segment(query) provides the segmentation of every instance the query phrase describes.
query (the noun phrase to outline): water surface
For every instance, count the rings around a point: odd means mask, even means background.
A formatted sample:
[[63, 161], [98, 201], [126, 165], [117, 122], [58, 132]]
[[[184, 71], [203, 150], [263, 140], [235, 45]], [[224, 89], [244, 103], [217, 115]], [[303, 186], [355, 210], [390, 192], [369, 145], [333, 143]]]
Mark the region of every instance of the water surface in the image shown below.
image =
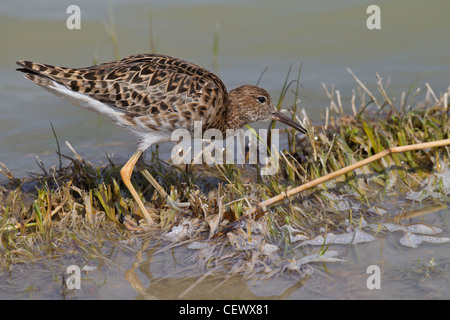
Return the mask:
[[[323, 91], [322, 84], [339, 90], [346, 107], [356, 84], [345, 68], [350, 68], [370, 89], [376, 92], [376, 72], [390, 82], [387, 92], [399, 101], [402, 90], [407, 92], [417, 79], [417, 87], [424, 88], [426, 82], [438, 93], [445, 91], [450, 84], [449, 1], [376, 1], [381, 9], [381, 30], [367, 30], [366, 25], [366, 9], [373, 1], [344, 0], [298, 1], [278, 0], [224, 1], [180, 1], [77, 1], [82, 13], [81, 30], [68, 30], [66, 25], [68, 1], [39, 1], [23, 0], [0, 3], [0, 160], [18, 177], [26, 176], [27, 172], [39, 170], [34, 160], [37, 155], [47, 167], [57, 165], [56, 144], [50, 122], [54, 127], [64, 153], [71, 154], [64, 141], [68, 141], [86, 159], [99, 164], [107, 161], [106, 153], [113, 154], [112, 159], [118, 163], [124, 162], [136, 149], [135, 139], [96, 114], [79, 109], [45, 91], [15, 71], [15, 61], [25, 59], [58, 65], [79, 67], [115, 59], [113, 47], [103, 25], [108, 19], [108, 7], [113, 11], [120, 57], [150, 51], [150, 16], [158, 52], [176, 56], [201, 65], [218, 73], [229, 89], [246, 83], [255, 84], [265, 69], [260, 85], [267, 89], [276, 100], [281, 92], [284, 80], [292, 65], [290, 80], [296, 79], [301, 65], [300, 107], [305, 109], [313, 121], [320, 125], [329, 102]], [[182, 247], [156, 254], [138, 242], [125, 248], [116, 248], [113, 241], [101, 250], [110, 250], [114, 263], [101, 265], [97, 270], [84, 275], [81, 291], [62, 292], [60, 277], [71, 263], [80, 263], [76, 257], [17, 266], [11, 274], [1, 274], [0, 298], [85, 298], [89, 299], [198, 298], [226, 298], [230, 299], [271, 298], [293, 299], [344, 298], [446, 299], [450, 298], [448, 245], [425, 244], [416, 249], [402, 247], [398, 243], [399, 233], [379, 237], [371, 243], [354, 246], [331, 246], [329, 250], [338, 250], [346, 262], [322, 264], [314, 276], [302, 283], [292, 274], [286, 273], [263, 283], [239, 278], [207, 277], [197, 283], [203, 274], [194, 266], [184, 263], [184, 257], [192, 255], [190, 250]], [[383, 271], [382, 290], [368, 290], [366, 286], [366, 268], [372, 264], [379, 264]], [[443, 210], [413, 221], [439, 225], [448, 237], [448, 210]], [[142, 286], [138, 291], [125, 276], [132, 269]], [[213, 55], [214, 34], [220, 35], [217, 64]], [[288, 109], [296, 98], [290, 90], [283, 106]], [[422, 267], [432, 260], [438, 265], [433, 270]], [[140, 262], [135, 254], [143, 249], [144, 260]], [[189, 295], [183, 295], [192, 286]]]

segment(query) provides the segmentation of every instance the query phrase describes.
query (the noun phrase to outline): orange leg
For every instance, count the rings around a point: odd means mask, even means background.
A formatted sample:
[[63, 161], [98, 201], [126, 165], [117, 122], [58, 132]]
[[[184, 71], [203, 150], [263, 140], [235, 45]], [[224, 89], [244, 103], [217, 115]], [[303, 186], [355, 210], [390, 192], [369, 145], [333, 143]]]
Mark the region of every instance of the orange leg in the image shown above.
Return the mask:
[[[123, 181], [129, 190], [140, 209], [145, 218], [152, 224], [153, 220], [139, 197], [131, 182], [131, 175], [138, 159], [142, 155], [143, 151], [137, 150], [135, 154], [131, 157], [121, 170], [121, 176]], [[184, 207], [185, 209], [191, 205], [188, 203], [181, 203], [172, 199], [158, 183], [153, 177], [147, 170], [143, 170], [142, 173], [146, 179], [147, 179], [166, 201], [167, 205], [177, 210], [182, 211]]]
[[137, 150], [133, 155], [123, 167], [120, 172], [123, 181], [132, 195], [134, 199], [137, 203], [143, 215], [147, 220], [148, 222], [152, 223], [153, 221], [152, 217], [151, 217], [138, 195], [136, 191], [131, 182], [131, 175], [135, 166], [137, 161], [143, 152], [141, 150]]

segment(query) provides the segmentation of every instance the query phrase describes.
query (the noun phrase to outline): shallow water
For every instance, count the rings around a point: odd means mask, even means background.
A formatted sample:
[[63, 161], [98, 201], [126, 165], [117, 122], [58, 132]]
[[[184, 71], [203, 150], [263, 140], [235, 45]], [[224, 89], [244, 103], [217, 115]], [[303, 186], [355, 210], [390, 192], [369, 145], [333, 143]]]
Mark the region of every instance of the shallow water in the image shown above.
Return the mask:
[[[291, 80], [296, 79], [298, 68], [302, 65], [301, 78], [300, 107], [305, 109], [313, 121], [320, 124], [329, 101], [322, 89], [322, 83], [340, 90], [343, 101], [347, 102], [357, 84], [347, 71], [347, 66], [376, 93], [376, 72], [391, 83], [387, 92], [398, 100], [402, 91], [408, 91], [417, 79], [420, 89], [428, 82], [437, 94], [447, 89], [450, 83], [449, 2], [415, 0], [411, 1], [381, 2], [381, 30], [366, 29], [366, 9], [373, 1], [259, 1], [180, 1], [148, 1], [133, 0], [126, 3], [111, 1], [114, 14], [120, 56], [150, 51], [149, 21], [150, 9], [158, 52], [180, 57], [217, 72], [229, 89], [245, 83], [254, 84], [267, 66], [260, 84], [277, 99], [288, 71], [292, 64]], [[302, 283], [294, 274], [286, 272], [263, 283], [232, 277], [226, 281], [220, 276], [200, 278], [204, 274], [182, 258], [192, 256], [192, 250], [182, 247], [157, 254], [144, 250], [145, 259], [133, 268], [141, 243], [114, 249], [114, 241], [102, 249], [111, 250], [112, 264], [103, 264], [96, 270], [83, 274], [81, 290], [62, 290], [61, 276], [69, 265], [81, 263], [76, 256], [19, 266], [10, 274], [0, 274], [0, 299], [29, 298], [141, 299], [146, 298], [228, 298], [232, 299], [271, 298], [294, 299], [346, 298], [445, 299], [450, 298], [448, 244], [423, 244], [415, 249], [402, 247], [399, 243], [400, 233], [378, 236], [376, 241], [355, 246], [331, 245], [329, 250], [337, 250], [345, 262], [317, 264], [314, 275]], [[91, 65], [96, 57], [100, 63], [115, 59], [112, 47], [103, 25], [108, 18], [108, 2], [77, 1], [82, 13], [81, 30], [66, 29], [67, 3], [59, 1], [38, 1], [25, 0], [0, 3], [0, 159], [18, 178], [38, 169], [35, 160], [36, 154], [48, 167], [59, 163], [50, 122], [54, 127], [64, 154], [72, 154], [64, 143], [67, 139], [83, 157], [96, 163], [107, 162], [106, 153], [113, 154], [112, 159], [119, 164], [135, 151], [135, 139], [93, 113], [79, 109], [43, 90], [14, 70], [16, 60], [25, 59], [58, 65], [73, 66]], [[437, 225], [444, 230], [442, 236], [449, 236], [448, 210], [444, 209], [410, 221]], [[378, 264], [383, 272], [381, 290], [367, 290], [367, 266]], [[215, 29], [220, 36], [217, 66], [212, 55]], [[124, 277], [134, 270], [143, 287], [137, 287]], [[283, 107], [290, 107], [296, 97], [290, 91]], [[435, 268], [424, 268], [434, 258]], [[163, 150], [170, 150], [170, 146], [162, 146]]]
[[[13, 272], [0, 274], [0, 299], [204, 299], [417, 299], [447, 299], [450, 295], [450, 286], [448, 245], [423, 244], [416, 248], [405, 247], [399, 244], [401, 233], [396, 232], [377, 235], [375, 241], [353, 245], [331, 245], [326, 251], [337, 251], [337, 256], [344, 262], [331, 262], [311, 263], [309, 271], [313, 273], [304, 278], [297, 272], [287, 270], [263, 280], [265, 275], [249, 277], [209, 271], [199, 267], [195, 258], [197, 250], [189, 249], [185, 246], [177, 246], [171, 249], [164, 246], [153, 246], [151, 240], [106, 241], [101, 250], [106, 259], [86, 259], [81, 251], [72, 255], [68, 254], [64, 258], [17, 265], [13, 268]], [[449, 209], [443, 209], [421, 217], [411, 219], [407, 224], [420, 223], [448, 228]], [[73, 274], [66, 269], [71, 265], [90, 267], [90, 271], [81, 271], [80, 288], [69, 289], [61, 284]], [[367, 283], [368, 279], [372, 273], [368, 272], [369, 265], [380, 267], [380, 289], [369, 289]], [[295, 249], [294, 256], [303, 257], [305, 252], [318, 253], [320, 245], [307, 249]], [[449, 237], [450, 233], [446, 231], [438, 235]]]

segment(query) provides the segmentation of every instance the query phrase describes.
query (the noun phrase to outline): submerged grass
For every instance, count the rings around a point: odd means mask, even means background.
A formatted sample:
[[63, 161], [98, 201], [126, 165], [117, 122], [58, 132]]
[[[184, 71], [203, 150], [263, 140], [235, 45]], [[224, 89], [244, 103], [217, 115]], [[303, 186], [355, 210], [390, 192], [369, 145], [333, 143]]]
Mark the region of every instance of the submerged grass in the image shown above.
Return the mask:
[[[396, 107], [394, 99], [388, 97], [382, 82], [378, 76], [378, 98], [357, 80], [359, 85], [346, 108], [337, 91], [324, 89], [330, 100], [324, 125], [313, 126], [303, 110], [302, 119], [309, 132], [305, 137], [288, 129], [288, 149], [280, 151], [280, 168], [274, 176], [260, 176], [258, 166], [225, 164], [211, 167], [199, 165], [178, 167], [159, 159], [158, 148], [153, 151], [146, 164], [142, 164], [161, 184], [173, 198], [190, 203], [190, 208], [182, 214], [164, 206], [165, 202], [141, 174], [133, 174], [132, 181], [157, 224], [148, 225], [135, 213], [140, 212], [120, 178], [120, 167], [112, 162], [103, 167], [93, 166], [73, 150], [74, 156], [59, 155], [70, 160], [69, 166], [52, 167], [48, 170], [40, 163], [41, 172], [24, 179], [18, 179], [1, 163], [0, 171], [10, 182], [0, 187], [0, 269], [7, 270], [20, 263], [66, 254], [75, 247], [96, 259], [102, 259], [98, 249], [105, 239], [113, 237], [129, 237], [132, 233], [150, 234], [156, 242], [169, 239], [175, 244], [185, 244], [200, 241], [213, 242], [217, 244], [202, 263], [208, 268], [219, 265], [227, 265], [246, 274], [260, 271], [268, 255], [264, 255], [262, 261], [247, 255], [247, 264], [240, 261], [233, 263], [221, 257], [231, 257], [238, 248], [245, 248], [256, 238], [263, 236], [259, 245], [277, 243], [288, 253], [292, 247], [289, 230], [295, 230], [297, 235], [312, 238], [324, 230], [328, 232], [342, 230], [348, 221], [356, 225], [374, 216], [386, 199], [401, 198], [409, 192], [424, 190], [424, 181], [437, 172], [441, 172], [449, 167], [450, 148], [446, 147], [395, 154], [372, 163], [267, 208], [259, 208], [254, 217], [225, 237], [211, 239], [253, 207], [265, 200], [375, 154], [387, 148], [450, 138], [450, 125], [448, 114], [448, 91], [438, 97], [428, 85], [423, 102], [415, 102], [404, 97]], [[436, 178], [432, 189], [438, 192], [419, 201], [437, 204], [448, 204], [450, 188]], [[297, 102], [299, 77], [292, 82], [287, 77], [279, 101], [279, 109], [291, 84], [297, 82], [295, 93]], [[292, 114], [293, 119], [300, 122], [297, 112], [298, 106], [296, 101]], [[348, 116], [343, 110], [351, 109], [353, 114]], [[182, 236], [173, 231], [185, 230]], [[247, 268], [252, 260], [252, 268]]]

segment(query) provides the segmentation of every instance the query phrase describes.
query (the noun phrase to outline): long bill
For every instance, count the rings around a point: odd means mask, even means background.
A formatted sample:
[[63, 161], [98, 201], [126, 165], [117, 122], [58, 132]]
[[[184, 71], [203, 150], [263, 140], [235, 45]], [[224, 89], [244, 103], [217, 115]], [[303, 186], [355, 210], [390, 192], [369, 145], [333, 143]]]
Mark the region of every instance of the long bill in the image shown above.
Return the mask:
[[279, 111], [275, 111], [272, 115], [272, 117], [273, 119], [285, 124], [299, 131], [304, 134], [306, 134], [307, 131], [306, 130], [303, 126], [296, 122], [291, 119]]

